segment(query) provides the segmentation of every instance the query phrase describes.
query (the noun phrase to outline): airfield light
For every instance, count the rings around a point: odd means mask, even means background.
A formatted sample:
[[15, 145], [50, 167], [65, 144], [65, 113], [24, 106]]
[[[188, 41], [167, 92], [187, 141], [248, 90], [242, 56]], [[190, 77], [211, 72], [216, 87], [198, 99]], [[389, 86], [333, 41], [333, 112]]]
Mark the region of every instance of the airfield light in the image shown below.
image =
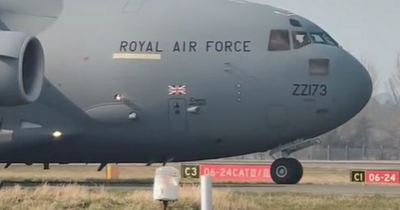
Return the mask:
[[174, 202], [178, 200], [178, 196], [180, 179], [179, 170], [173, 167], [168, 166], [164, 166], [156, 169], [155, 173], [153, 189], [153, 199], [162, 203], [162, 206], [164, 210], [166, 210], [169, 202]]
[[55, 131], [53, 134], [54, 137], [57, 138], [61, 136], [63, 134], [59, 131]]

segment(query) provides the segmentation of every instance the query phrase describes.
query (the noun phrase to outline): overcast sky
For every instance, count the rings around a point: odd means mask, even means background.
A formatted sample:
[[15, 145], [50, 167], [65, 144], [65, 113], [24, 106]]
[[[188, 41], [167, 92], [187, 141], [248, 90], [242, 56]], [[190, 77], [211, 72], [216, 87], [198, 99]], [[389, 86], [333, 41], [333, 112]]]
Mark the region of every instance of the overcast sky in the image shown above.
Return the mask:
[[[347, 50], [359, 59], [363, 58], [367, 59], [375, 65], [382, 77], [386, 78], [395, 71], [396, 56], [400, 53], [400, 0], [249, 0], [249, 1], [266, 4], [288, 10], [309, 19], [319, 25], [329, 33]], [[385, 85], [383, 80], [379, 92], [385, 91], [383, 88]]]

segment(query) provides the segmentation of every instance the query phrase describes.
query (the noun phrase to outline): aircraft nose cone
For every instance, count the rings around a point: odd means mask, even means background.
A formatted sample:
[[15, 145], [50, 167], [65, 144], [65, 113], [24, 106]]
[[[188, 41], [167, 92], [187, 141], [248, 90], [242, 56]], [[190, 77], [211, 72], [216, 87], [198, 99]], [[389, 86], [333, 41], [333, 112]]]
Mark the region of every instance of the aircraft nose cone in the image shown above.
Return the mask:
[[347, 102], [345, 103], [348, 107], [344, 108], [351, 110], [353, 116], [354, 115], [361, 111], [365, 107], [369, 101], [372, 94], [373, 89], [373, 85], [371, 77], [367, 69], [355, 58], [349, 54], [347, 54], [347, 62], [344, 62], [344, 72], [343, 73], [348, 75], [345, 87], [348, 90], [343, 90], [348, 93], [342, 93], [347, 96], [346, 98]]
[[361, 101], [365, 101], [363, 102], [360, 103], [364, 103], [364, 106], [368, 103], [371, 97], [373, 90], [373, 84], [372, 79], [368, 71], [361, 63], [357, 61], [357, 65], [358, 65], [356, 68], [359, 73], [360, 80], [359, 81], [359, 96]]

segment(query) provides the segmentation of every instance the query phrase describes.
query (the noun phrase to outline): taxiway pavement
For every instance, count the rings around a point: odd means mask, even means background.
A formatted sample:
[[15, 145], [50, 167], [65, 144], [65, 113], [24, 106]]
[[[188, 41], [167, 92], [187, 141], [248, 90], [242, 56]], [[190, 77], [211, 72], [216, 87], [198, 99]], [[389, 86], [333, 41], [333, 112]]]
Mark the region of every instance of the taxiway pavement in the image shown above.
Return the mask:
[[[266, 185], [240, 186], [214, 186], [213, 189], [218, 190], [240, 191], [243, 192], [268, 193], [300, 193], [323, 194], [358, 195], [373, 195], [377, 194], [387, 196], [400, 196], [400, 185], [395, 186], [383, 185], [364, 185], [360, 184], [338, 185], [319, 185], [309, 184], [287, 185], [265, 184]], [[125, 186], [103, 186], [105, 190], [118, 191], [152, 191], [153, 189], [151, 185], [135, 185]], [[102, 186], [87, 186], [87, 188], [91, 190], [100, 189]], [[32, 189], [36, 189], [37, 186], [21, 186], [24, 188]]]
[[[267, 193], [300, 193], [323, 194], [329, 194], [352, 195], [371, 195], [378, 194], [386, 196], [400, 196], [400, 186], [364, 185], [300, 185], [274, 185], [270, 185], [256, 186], [248, 186], [250, 187], [243, 186], [237, 187], [233, 186], [225, 187], [214, 187], [214, 189], [219, 190], [225, 190], [246, 192]], [[148, 191], [152, 190], [152, 187], [118, 187], [119, 189], [115, 187], [111, 187], [110, 190], [148, 190]]]

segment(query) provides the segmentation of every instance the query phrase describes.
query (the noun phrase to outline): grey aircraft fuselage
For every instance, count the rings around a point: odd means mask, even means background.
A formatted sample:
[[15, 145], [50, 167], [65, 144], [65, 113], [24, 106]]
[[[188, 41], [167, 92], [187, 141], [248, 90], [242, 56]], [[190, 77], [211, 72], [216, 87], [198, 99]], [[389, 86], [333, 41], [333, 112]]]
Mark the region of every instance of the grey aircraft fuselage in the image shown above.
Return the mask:
[[[34, 102], [26, 105], [0, 108], [2, 129], [12, 131], [12, 137], [0, 143], [0, 163], [116, 163], [180, 161], [190, 161], [233, 156], [266, 151], [297, 139], [317, 137], [343, 124], [359, 113], [369, 100], [372, 90], [371, 80], [367, 71], [356, 59], [339, 46], [332, 44], [310, 43], [298, 49], [293, 49], [292, 31], [303, 31], [311, 33], [327, 33], [315, 24], [300, 16], [283, 14], [273, 7], [247, 2], [220, 0], [95, 0], [74, 1], [66, 0], [53, 9], [57, 16], [53, 21], [46, 20], [23, 24], [15, 20], [16, 29], [33, 31], [42, 44], [45, 57], [45, 78], [40, 98]], [[291, 50], [272, 51], [268, 49], [271, 30], [289, 30]], [[313, 73], [310, 69], [310, 59], [329, 59], [329, 66], [325, 73]], [[290, 18], [299, 21], [302, 27], [291, 25]]]

